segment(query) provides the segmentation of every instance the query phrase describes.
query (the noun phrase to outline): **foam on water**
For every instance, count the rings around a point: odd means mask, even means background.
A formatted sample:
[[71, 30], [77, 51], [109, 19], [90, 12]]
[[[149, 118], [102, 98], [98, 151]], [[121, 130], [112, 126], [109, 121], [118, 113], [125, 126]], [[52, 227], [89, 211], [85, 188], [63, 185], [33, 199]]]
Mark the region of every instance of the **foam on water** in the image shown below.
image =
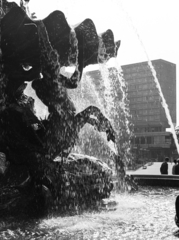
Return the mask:
[[1, 230], [0, 235], [0, 239], [72, 239], [76, 240], [79, 239], [92, 240], [96, 239], [115, 240], [140, 240], [138, 239], [147, 240], [158, 240], [169, 239], [173, 240], [177, 239], [177, 228], [174, 221], [175, 211], [175, 199], [179, 192], [177, 189], [165, 188], [140, 188], [139, 191], [132, 194], [120, 194], [112, 195], [108, 202], [107, 208], [100, 211], [87, 212], [83, 212], [83, 214], [70, 216], [58, 217], [49, 217], [33, 224], [29, 224], [24, 227], [19, 224], [9, 223], [8, 228], [4, 229], [0, 223]]
[[174, 208], [175, 195], [177, 195], [179, 191], [172, 189], [151, 189], [145, 188], [134, 194], [116, 194], [110, 197], [108, 207], [100, 212], [85, 212], [81, 215], [53, 218], [43, 220], [39, 226], [40, 229], [47, 229], [54, 234], [58, 230], [57, 234], [62, 236], [66, 235], [67, 236], [75, 237], [80, 240], [79, 236], [84, 237], [81, 239], [106, 239], [127, 240], [142, 239], [146, 240], [153, 239], [175, 239], [173, 234], [177, 229], [174, 222], [175, 209]]

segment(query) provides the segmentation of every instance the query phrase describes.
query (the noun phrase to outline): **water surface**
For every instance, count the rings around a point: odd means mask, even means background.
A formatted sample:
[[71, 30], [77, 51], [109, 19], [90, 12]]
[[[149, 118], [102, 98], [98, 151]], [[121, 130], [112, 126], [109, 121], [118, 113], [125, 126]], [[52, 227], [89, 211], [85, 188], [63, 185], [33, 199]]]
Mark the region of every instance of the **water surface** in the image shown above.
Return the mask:
[[20, 223], [11, 223], [7, 224], [2, 222], [1, 226], [0, 239], [60, 239], [64, 240], [71, 239], [89, 240], [95, 239], [126, 240], [151, 239], [155, 240], [166, 239], [177, 239], [179, 235], [177, 235], [177, 228], [174, 222], [175, 208], [175, 199], [178, 194], [179, 196], [179, 189], [163, 188], [151, 188], [140, 188], [137, 193], [112, 194], [110, 201], [106, 208], [100, 211], [90, 212], [87, 211], [79, 215], [60, 217], [52, 217], [44, 219], [39, 222], [31, 223], [32, 222]]

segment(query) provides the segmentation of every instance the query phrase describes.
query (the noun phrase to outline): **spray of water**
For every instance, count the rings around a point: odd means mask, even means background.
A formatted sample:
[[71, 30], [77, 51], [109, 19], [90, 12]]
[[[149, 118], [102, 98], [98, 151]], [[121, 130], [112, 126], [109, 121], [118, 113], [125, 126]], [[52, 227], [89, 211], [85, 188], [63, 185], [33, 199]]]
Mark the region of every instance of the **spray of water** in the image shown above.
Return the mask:
[[113, 121], [112, 114], [114, 110], [114, 101], [113, 97], [111, 93], [112, 93], [112, 88], [111, 81], [109, 77], [109, 73], [104, 56], [104, 55], [106, 52], [106, 50], [104, 44], [102, 40], [102, 38], [99, 38], [98, 59], [98, 62], [99, 68], [102, 78], [101, 84], [103, 84], [104, 94], [104, 104], [105, 112], [110, 120], [113, 124], [114, 125]]
[[[106, 64], [99, 64], [99, 67], [102, 78], [102, 83], [100, 84], [104, 84], [104, 104], [105, 112], [107, 116], [110, 120], [114, 128], [116, 133], [116, 137], [115, 152], [119, 154], [119, 152], [121, 156], [124, 161], [128, 161], [127, 158], [127, 152], [128, 152], [130, 148], [128, 145], [131, 132], [129, 126], [129, 109], [126, 104], [126, 98], [125, 83], [116, 68], [115, 69], [111, 69], [109, 74], [109, 70]], [[119, 101], [119, 99], [115, 99], [118, 94], [117, 92], [121, 92], [121, 97]], [[128, 136], [127, 139], [124, 139], [124, 130]], [[116, 83], [116, 79], [117, 80], [119, 84]], [[124, 151], [124, 154], [121, 153]], [[120, 140], [123, 139], [123, 141]], [[112, 76], [109, 75], [111, 74]]]
[[105, 64], [99, 64], [99, 68], [102, 78], [102, 83], [104, 86], [104, 106], [106, 115], [107, 115], [111, 122], [113, 122], [112, 113], [114, 110], [114, 100], [111, 93], [112, 92], [112, 88], [110, 82], [109, 76], [109, 72]]
[[122, 70], [118, 63], [116, 59], [115, 60], [116, 73], [118, 80], [119, 78], [120, 84], [120, 89], [122, 93], [122, 96], [120, 104], [122, 109], [123, 109], [125, 121], [126, 128], [127, 132], [129, 135], [132, 134], [130, 127], [131, 122], [130, 121], [131, 116], [129, 108], [129, 101], [127, 100], [127, 96], [126, 89], [127, 87], [125, 79], [123, 77]]
[[[116, 64], [115, 68], [108, 69], [107, 65], [104, 58], [106, 51], [105, 47], [101, 39], [99, 46], [98, 55], [99, 67], [104, 84], [104, 90], [105, 108], [108, 115], [110, 119], [117, 134], [116, 139], [116, 152], [120, 153], [121, 158], [122, 157], [123, 161], [128, 162], [130, 157], [129, 158], [130, 146], [130, 141], [132, 133], [130, 126], [130, 121], [129, 104], [127, 100], [127, 90], [126, 92], [127, 87], [123, 77], [121, 69], [118, 65], [116, 60]], [[121, 95], [119, 98], [119, 91]], [[104, 64], [100, 64], [101, 61]]]
[[[109, 77], [109, 72], [107, 67], [105, 63], [101, 64], [99, 64], [99, 68], [101, 75], [102, 78], [100, 82], [100, 88], [103, 89], [102, 94], [103, 95], [102, 98], [96, 89], [95, 90], [95, 85], [94, 88], [94, 89], [98, 97], [98, 100], [100, 104], [100, 109], [104, 109], [102, 110], [104, 114], [110, 121], [113, 127], [115, 127], [114, 121], [113, 114], [115, 110], [114, 104], [114, 100], [112, 94], [111, 94], [113, 91], [111, 83], [111, 79]], [[107, 144], [113, 153], [117, 154], [117, 151], [118, 153], [116, 146], [112, 144], [107, 142], [106, 137], [105, 135], [101, 134], [101, 138], [102, 137], [105, 144], [105, 145]], [[94, 82], [92, 82], [93, 86], [94, 84]], [[90, 80], [92, 81], [92, 79]]]
[[153, 77], [154, 77], [154, 81], [155, 83], [161, 98], [161, 102], [163, 107], [165, 111], [166, 116], [171, 129], [171, 133], [172, 133], [177, 150], [177, 151], [179, 155], [179, 146], [177, 137], [173, 123], [171, 117], [169, 109], [165, 99], [159, 82], [157, 76], [154, 66], [153, 66], [151, 61], [149, 57], [145, 47], [136, 28], [133, 23], [132, 20], [124, 8], [123, 7], [121, 2], [120, 6], [124, 13], [125, 13], [126, 17], [135, 33], [137, 35], [138, 39], [139, 40], [145, 54], [147, 58], [148, 64], [152, 73]]
[[[114, 82], [113, 87], [113, 92], [117, 91], [116, 88], [121, 92], [121, 97], [120, 102], [118, 101], [116, 102], [115, 111], [114, 110], [115, 115], [114, 117], [116, 120], [116, 124], [118, 124], [118, 138], [120, 142], [123, 138], [123, 142], [118, 145], [123, 149], [124, 153], [124, 158], [126, 162], [128, 162], [133, 159], [132, 158], [131, 149], [131, 141], [133, 134], [133, 127], [132, 123], [131, 118], [132, 117], [130, 113], [129, 102], [127, 96], [127, 85], [125, 80], [124, 80], [121, 68], [116, 59], [115, 64], [115, 68], [113, 68], [112, 73], [114, 75], [113, 82]], [[121, 114], [119, 116], [119, 112], [120, 110]]]
[[102, 78], [100, 84], [103, 84], [104, 94], [104, 105], [105, 111], [112, 124], [114, 129], [116, 133], [115, 144], [115, 155], [113, 156], [115, 164], [115, 170], [117, 179], [116, 186], [118, 190], [124, 191], [126, 190], [125, 177], [125, 164], [132, 160], [131, 148], [130, 139], [131, 141], [132, 132], [130, 126], [130, 120], [129, 105], [127, 99], [127, 87], [125, 82], [122, 76], [122, 74], [118, 67], [113, 68], [109, 69], [104, 58], [104, 54], [106, 53], [104, 45], [102, 41], [100, 41], [98, 53], [98, 61], [100, 73]]
[[[90, 74], [84, 72], [81, 80], [79, 84], [77, 89], [73, 90], [68, 90], [68, 92], [74, 103], [77, 111], [77, 113], [82, 111], [86, 108], [91, 105], [98, 107], [105, 117], [109, 118], [109, 117], [106, 110], [106, 105], [103, 96], [103, 91], [99, 91]], [[77, 149], [73, 149], [77, 152], [89, 154], [89, 153], [93, 155], [95, 154], [95, 152], [93, 148], [99, 148], [99, 150], [100, 154], [104, 155], [108, 155], [109, 149], [109, 147], [111, 151], [116, 153], [116, 149], [114, 148], [114, 144], [107, 142], [106, 137], [106, 133], [100, 133], [96, 131], [94, 131], [93, 127], [87, 124], [83, 128], [80, 132], [80, 134], [79, 141], [77, 145]], [[103, 81], [100, 81], [100, 88], [104, 89], [104, 86]], [[85, 147], [86, 143], [88, 146], [88, 150], [89, 151], [85, 152]], [[94, 138], [97, 144], [93, 147], [93, 140]], [[100, 157], [100, 155], [96, 155], [96, 157]], [[89, 142], [92, 141], [92, 143]]]

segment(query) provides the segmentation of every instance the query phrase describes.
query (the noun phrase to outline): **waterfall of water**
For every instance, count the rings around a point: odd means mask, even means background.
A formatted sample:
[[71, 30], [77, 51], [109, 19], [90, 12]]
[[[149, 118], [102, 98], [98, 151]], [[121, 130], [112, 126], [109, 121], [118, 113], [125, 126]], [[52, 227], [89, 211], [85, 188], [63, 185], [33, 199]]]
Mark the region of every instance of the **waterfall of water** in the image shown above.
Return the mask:
[[[103, 64], [104, 65], [100, 65], [100, 70], [101, 74], [104, 84], [104, 94], [106, 105], [105, 107], [107, 115], [110, 120], [111, 121], [116, 132], [116, 152], [120, 153], [121, 156], [125, 162], [128, 162], [129, 160], [127, 156], [129, 152], [130, 146], [131, 131], [130, 126], [129, 127], [130, 123], [129, 117], [130, 119], [129, 107], [126, 100], [127, 99], [126, 90], [126, 85], [122, 76], [119, 72], [117, 68], [111, 68], [109, 73], [107, 66]], [[123, 155], [121, 152], [124, 151]], [[120, 98], [119, 96], [120, 93]], [[123, 139], [122, 141], [120, 140]]]
[[114, 111], [114, 100], [112, 94], [111, 95], [112, 91], [111, 81], [109, 77], [109, 72], [107, 66], [104, 64], [99, 64], [99, 69], [102, 77], [102, 81], [101, 84], [103, 84], [104, 88], [104, 104], [103, 104], [105, 109], [105, 113], [112, 123], [114, 125], [113, 119], [114, 120], [112, 116]]
[[[122, 147], [120, 143], [119, 145], [120, 147], [125, 150], [124, 158], [126, 162], [128, 162], [132, 160], [131, 147], [131, 141], [133, 134], [133, 125], [131, 119], [132, 115], [131, 117], [129, 106], [129, 102], [127, 96], [127, 86], [125, 80], [124, 80], [121, 68], [117, 62], [117, 59], [115, 62], [115, 68], [112, 69], [113, 79], [113, 91], [120, 91], [121, 93], [121, 97], [120, 101], [116, 100], [115, 113], [115, 118], [117, 119], [116, 123], [118, 124], [118, 137], [120, 142], [122, 138], [123, 140]], [[119, 116], [119, 112], [120, 110], [121, 114]]]
[[125, 183], [124, 178], [125, 180], [125, 164], [132, 160], [131, 147], [130, 143], [132, 135], [131, 126], [131, 122], [130, 120], [131, 116], [129, 110], [129, 106], [127, 98], [127, 87], [117, 64], [115, 68], [108, 69], [106, 64], [99, 64], [99, 67], [102, 78], [101, 84], [104, 84], [104, 99], [105, 109], [108, 116], [115, 130], [116, 134], [115, 147], [116, 151], [116, 155], [114, 156], [115, 166], [117, 181], [117, 189], [124, 190], [126, 189]]
[[[92, 155], [99, 158], [103, 159], [104, 161], [110, 158], [110, 152], [109, 148], [114, 152], [115, 150], [113, 145], [108, 143], [106, 137], [106, 133], [100, 133], [94, 130], [94, 129], [91, 125], [87, 124], [86, 124], [80, 132], [79, 136], [79, 140], [76, 146], [75, 147], [74, 151], [80, 152], [84, 154]], [[77, 111], [77, 113], [84, 110], [86, 108], [91, 105], [98, 107], [105, 116], [107, 117], [106, 110], [105, 112], [104, 102], [103, 98], [97, 90], [94, 81], [88, 73], [84, 73], [82, 78], [79, 84], [77, 89], [72, 90], [68, 90], [68, 92], [74, 103]]]

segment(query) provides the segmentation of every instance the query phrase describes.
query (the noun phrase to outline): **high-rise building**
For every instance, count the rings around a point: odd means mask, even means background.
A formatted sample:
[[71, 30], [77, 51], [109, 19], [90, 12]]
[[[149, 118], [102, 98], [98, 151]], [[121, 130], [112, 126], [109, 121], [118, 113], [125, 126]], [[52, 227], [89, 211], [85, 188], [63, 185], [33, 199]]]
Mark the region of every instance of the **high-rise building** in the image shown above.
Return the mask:
[[[152, 64], [155, 70], [154, 72], [149, 68], [148, 62], [144, 62], [126, 65], [123, 65], [122, 67], [124, 78], [128, 85], [128, 96], [130, 109], [134, 125], [134, 130], [133, 149], [136, 149], [136, 153], [138, 153], [139, 157], [149, 157], [161, 161], [166, 156], [172, 156], [172, 144], [173, 142], [171, 133], [165, 130], [170, 127], [167, 120], [166, 113], [163, 106], [160, 90], [157, 88], [155, 79], [159, 82], [160, 88], [166, 102], [165, 107], [168, 107], [171, 118], [174, 126], [176, 122], [176, 65], [170, 62], [160, 59], [157, 60], [153, 60]], [[154, 75], [156, 71], [156, 79]]]
[[[147, 62], [141, 62], [122, 66], [124, 77], [128, 85], [128, 96], [130, 103], [130, 108], [133, 119], [134, 125], [135, 123], [136, 132], [148, 132], [147, 126], [153, 128], [149, 130], [159, 132], [164, 131], [168, 127], [169, 127], [164, 108], [161, 103], [161, 97], [159, 92], [156, 86], [152, 72]], [[156, 72], [156, 75], [162, 91], [164, 97], [168, 106], [173, 123], [176, 123], [176, 65], [167, 61], [159, 59], [151, 62]], [[145, 130], [143, 126], [145, 126]]]

